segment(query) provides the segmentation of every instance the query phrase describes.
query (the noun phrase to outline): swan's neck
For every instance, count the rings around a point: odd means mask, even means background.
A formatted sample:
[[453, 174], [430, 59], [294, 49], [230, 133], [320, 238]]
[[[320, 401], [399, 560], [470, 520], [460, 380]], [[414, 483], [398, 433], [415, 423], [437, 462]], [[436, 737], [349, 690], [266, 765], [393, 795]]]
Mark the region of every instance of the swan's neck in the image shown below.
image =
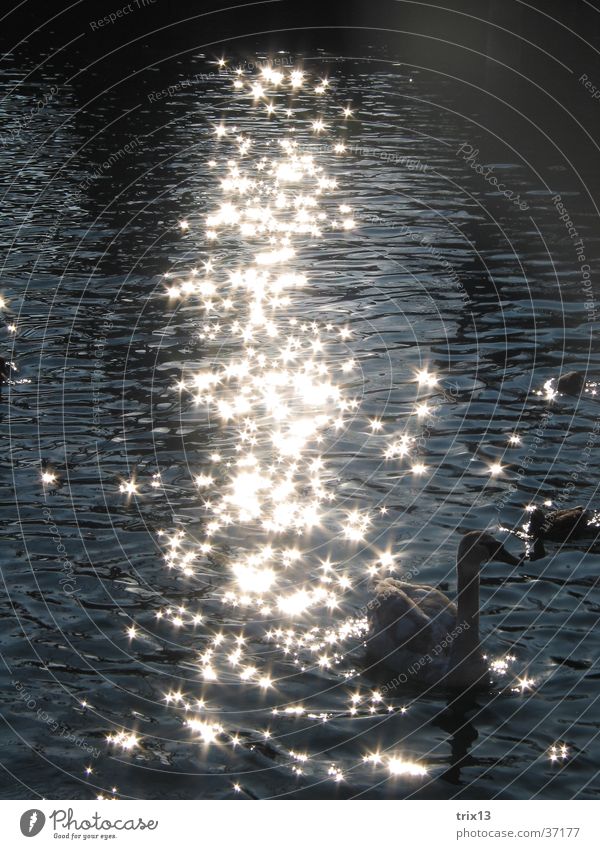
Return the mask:
[[457, 567], [457, 627], [462, 626], [455, 641], [468, 648], [479, 647], [479, 620], [480, 592], [479, 569], [462, 569], [460, 562]]
[[485, 665], [481, 656], [479, 630], [479, 606], [480, 602], [479, 585], [479, 564], [467, 563], [460, 560], [457, 564], [457, 620], [455, 629], [456, 633], [451, 647], [449, 669], [450, 679], [453, 686], [468, 686], [480, 680], [485, 674]]

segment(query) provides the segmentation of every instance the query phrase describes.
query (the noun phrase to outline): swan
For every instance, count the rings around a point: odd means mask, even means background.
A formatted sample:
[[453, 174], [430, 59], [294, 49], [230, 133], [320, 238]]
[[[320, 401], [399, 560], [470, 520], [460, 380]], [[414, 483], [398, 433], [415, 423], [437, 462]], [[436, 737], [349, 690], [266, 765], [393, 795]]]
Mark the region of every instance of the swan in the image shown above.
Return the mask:
[[481, 565], [488, 560], [497, 560], [514, 566], [520, 562], [486, 531], [473, 531], [464, 535], [459, 543], [456, 563], [457, 577], [457, 604], [453, 603], [447, 596], [433, 587], [413, 584], [388, 577], [377, 584], [375, 598], [369, 603], [368, 626], [366, 645], [368, 662], [400, 673], [399, 681], [466, 689], [478, 684], [485, 686], [489, 683], [487, 668], [480, 650], [479, 629], [479, 574]]

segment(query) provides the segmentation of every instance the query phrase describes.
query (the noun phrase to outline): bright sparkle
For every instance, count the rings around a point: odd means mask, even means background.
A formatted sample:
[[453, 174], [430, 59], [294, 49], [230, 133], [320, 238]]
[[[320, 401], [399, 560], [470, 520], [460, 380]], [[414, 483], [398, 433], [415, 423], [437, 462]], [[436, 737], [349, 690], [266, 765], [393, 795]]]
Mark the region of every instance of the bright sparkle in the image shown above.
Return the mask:
[[404, 760], [400, 758], [391, 758], [386, 762], [391, 776], [407, 776], [422, 777], [427, 775], [427, 770], [422, 766], [415, 762]]
[[131, 479], [131, 481], [121, 483], [119, 488], [119, 492], [130, 495], [137, 494], [138, 488], [135, 481]]

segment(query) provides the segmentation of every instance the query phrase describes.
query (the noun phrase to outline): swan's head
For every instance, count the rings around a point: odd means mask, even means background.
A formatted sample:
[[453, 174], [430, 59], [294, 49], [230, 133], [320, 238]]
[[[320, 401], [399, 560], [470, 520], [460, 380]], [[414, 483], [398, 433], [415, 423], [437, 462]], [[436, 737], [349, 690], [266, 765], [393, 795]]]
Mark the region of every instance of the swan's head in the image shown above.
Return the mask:
[[464, 535], [459, 545], [458, 554], [458, 560], [464, 567], [476, 570], [485, 562], [492, 561], [499, 561], [514, 566], [518, 565], [519, 559], [510, 554], [504, 546], [489, 533], [482, 531], [473, 531]]

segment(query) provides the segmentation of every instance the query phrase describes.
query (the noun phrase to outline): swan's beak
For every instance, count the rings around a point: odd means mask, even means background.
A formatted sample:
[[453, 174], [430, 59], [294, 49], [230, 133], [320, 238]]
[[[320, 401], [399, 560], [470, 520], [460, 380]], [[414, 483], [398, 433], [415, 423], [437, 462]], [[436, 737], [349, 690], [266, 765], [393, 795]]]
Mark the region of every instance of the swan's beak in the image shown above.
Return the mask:
[[518, 565], [521, 561], [517, 558], [510, 554], [507, 549], [500, 545], [494, 554], [492, 559], [496, 561], [502, 562], [512, 566]]

